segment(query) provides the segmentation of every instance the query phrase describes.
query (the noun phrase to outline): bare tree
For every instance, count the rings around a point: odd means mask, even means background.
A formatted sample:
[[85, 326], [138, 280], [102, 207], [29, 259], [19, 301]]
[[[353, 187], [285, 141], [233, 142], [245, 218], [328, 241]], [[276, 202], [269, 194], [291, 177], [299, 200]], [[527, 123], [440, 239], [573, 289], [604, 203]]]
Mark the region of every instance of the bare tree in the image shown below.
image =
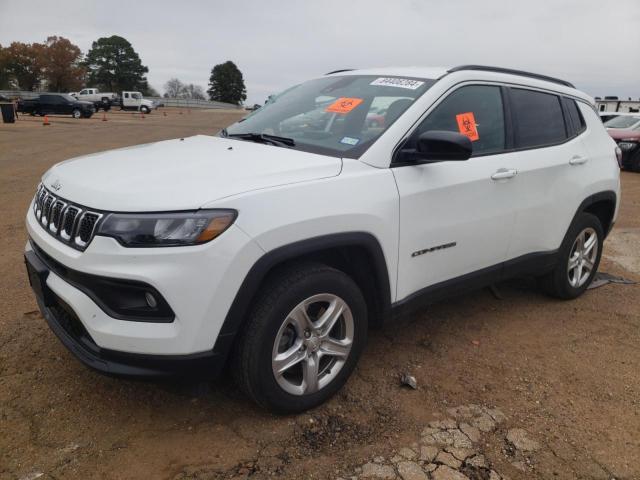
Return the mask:
[[173, 78], [166, 82], [164, 87], [167, 97], [172, 98], [179, 98], [183, 96], [185, 86], [178, 78]]
[[195, 99], [205, 99], [205, 92], [202, 86], [193, 84], [189, 84], [184, 86], [184, 94], [186, 98]]

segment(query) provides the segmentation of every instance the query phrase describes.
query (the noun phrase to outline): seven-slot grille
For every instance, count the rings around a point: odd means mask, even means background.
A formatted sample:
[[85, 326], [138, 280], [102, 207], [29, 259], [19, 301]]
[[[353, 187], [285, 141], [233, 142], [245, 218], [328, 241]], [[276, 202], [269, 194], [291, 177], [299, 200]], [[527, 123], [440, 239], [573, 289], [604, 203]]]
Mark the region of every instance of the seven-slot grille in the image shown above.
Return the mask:
[[92, 239], [98, 222], [102, 216], [100, 212], [91, 211], [79, 205], [68, 202], [48, 191], [44, 186], [39, 185], [34, 201], [34, 212], [37, 219], [46, 231], [68, 245], [79, 250], [84, 250]]

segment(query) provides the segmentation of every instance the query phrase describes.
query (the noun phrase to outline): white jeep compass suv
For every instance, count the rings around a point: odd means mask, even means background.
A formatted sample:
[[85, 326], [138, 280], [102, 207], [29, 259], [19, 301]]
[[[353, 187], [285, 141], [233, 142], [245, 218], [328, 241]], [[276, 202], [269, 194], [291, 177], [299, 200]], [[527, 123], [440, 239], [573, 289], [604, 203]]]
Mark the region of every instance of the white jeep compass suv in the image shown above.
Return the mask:
[[518, 275], [535, 275], [550, 294], [567, 300], [582, 295], [598, 268], [604, 240], [615, 221], [620, 195], [616, 146], [597, 116], [592, 99], [565, 81], [525, 72], [483, 66], [463, 66], [454, 68], [400, 68], [334, 72], [296, 86], [272, 98], [266, 105], [215, 136], [194, 136], [85, 156], [55, 165], [44, 176], [26, 218], [29, 236], [25, 255], [29, 277], [43, 315], [60, 340], [86, 365], [109, 374], [143, 376], [202, 373], [212, 377], [228, 364], [242, 389], [258, 403], [276, 411], [300, 411], [322, 403], [346, 382], [365, 346], [368, 328], [449, 295]]

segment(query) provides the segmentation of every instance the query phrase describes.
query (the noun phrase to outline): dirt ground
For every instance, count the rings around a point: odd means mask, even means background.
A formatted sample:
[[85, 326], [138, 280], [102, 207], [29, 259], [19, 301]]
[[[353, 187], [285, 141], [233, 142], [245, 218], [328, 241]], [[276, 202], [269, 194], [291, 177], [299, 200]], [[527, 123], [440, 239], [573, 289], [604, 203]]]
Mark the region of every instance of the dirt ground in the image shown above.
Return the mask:
[[[54, 163], [79, 155], [107, 149], [196, 134], [212, 134], [237, 119], [242, 112], [165, 109], [142, 118], [134, 114], [116, 112], [86, 120], [50, 116], [51, 126], [43, 127], [40, 118], [23, 117], [14, 125], [0, 125], [0, 301], [0, 479], [152, 479], [281, 478], [285, 479], [349, 477], [363, 473], [360, 467], [377, 456], [388, 458], [420, 436], [422, 428], [454, 406], [470, 404], [499, 408], [507, 418], [484, 437], [480, 447], [491, 467], [510, 479], [541, 478], [640, 479], [640, 285], [608, 285], [590, 291], [578, 300], [563, 303], [543, 296], [529, 279], [500, 284], [501, 300], [485, 290], [437, 304], [406, 322], [371, 332], [369, 345], [353, 377], [338, 395], [318, 409], [300, 416], [275, 416], [260, 410], [238, 393], [227, 377], [210, 383], [148, 382], [108, 378], [85, 368], [59, 343], [38, 312], [23, 267], [22, 251], [27, 238], [23, 218], [41, 174]], [[622, 208], [613, 234], [607, 241], [600, 270], [640, 281], [640, 174], [624, 173]], [[514, 427], [525, 429], [540, 446], [519, 463], [504, 434]], [[418, 390], [401, 387], [398, 378], [405, 371], [416, 377]]]

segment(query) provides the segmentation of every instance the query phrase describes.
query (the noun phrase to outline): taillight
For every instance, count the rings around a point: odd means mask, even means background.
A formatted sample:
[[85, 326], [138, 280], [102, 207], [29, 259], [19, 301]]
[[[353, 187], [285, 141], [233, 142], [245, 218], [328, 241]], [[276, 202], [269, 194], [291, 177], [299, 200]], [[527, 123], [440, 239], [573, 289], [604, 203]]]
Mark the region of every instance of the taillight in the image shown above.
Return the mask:
[[622, 149], [621, 151], [620, 147], [616, 146], [615, 151], [616, 157], [619, 167], [622, 167]]

